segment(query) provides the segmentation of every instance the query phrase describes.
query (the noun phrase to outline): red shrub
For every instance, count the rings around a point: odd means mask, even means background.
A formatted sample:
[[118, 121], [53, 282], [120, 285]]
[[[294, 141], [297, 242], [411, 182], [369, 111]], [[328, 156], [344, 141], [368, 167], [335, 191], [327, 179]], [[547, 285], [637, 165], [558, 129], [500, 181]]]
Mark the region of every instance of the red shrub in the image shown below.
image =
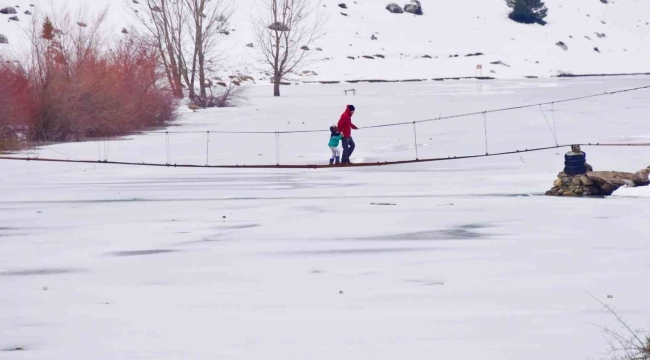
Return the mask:
[[175, 118], [176, 100], [165, 86], [166, 80], [158, 65], [156, 49], [136, 39], [127, 39], [111, 45], [101, 37], [99, 29], [104, 16], [98, 17], [96, 27], [75, 27], [66, 15], [52, 23], [55, 29], [53, 37], [43, 38], [35, 22], [32, 32], [32, 46], [26, 62], [16, 63], [4, 62], [0, 70], [0, 130], [0, 136], [5, 132], [15, 137], [22, 131], [29, 138], [41, 141], [69, 141], [98, 136], [118, 136], [150, 127], [164, 125]]
[[19, 140], [20, 134], [24, 134], [28, 129], [28, 125], [36, 113], [34, 100], [31, 94], [29, 82], [23, 71], [12, 63], [6, 62], [0, 63], [0, 151], [7, 150], [15, 147]]

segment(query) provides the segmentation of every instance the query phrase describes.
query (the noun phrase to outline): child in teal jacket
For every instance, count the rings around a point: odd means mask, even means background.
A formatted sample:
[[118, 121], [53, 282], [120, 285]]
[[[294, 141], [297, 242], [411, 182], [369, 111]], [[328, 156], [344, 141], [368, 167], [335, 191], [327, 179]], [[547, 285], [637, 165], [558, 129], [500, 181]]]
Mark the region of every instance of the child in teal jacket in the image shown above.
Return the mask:
[[337, 126], [334, 125], [330, 127], [331, 134], [330, 139], [328, 145], [332, 153], [332, 157], [330, 159], [329, 164], [331, 165], [336, 164], [340, 164], [340, 151], [338, 147], [340, 142], [343, 135], [338, 130]]

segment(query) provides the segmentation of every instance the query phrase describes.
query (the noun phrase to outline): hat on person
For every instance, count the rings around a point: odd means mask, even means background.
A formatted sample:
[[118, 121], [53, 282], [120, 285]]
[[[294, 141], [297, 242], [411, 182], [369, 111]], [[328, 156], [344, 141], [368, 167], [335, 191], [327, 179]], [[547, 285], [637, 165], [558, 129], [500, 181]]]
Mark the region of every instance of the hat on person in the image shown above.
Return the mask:
[[355, 111], [355, 106], [353, 105], [347, 105], [347, 109], [351, 111]]

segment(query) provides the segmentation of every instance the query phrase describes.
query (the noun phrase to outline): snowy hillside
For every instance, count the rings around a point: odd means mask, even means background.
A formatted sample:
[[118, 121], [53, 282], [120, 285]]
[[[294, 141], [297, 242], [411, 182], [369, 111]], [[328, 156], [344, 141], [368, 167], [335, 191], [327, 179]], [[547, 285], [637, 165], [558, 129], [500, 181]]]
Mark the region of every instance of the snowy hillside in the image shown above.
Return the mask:
[[[323, 10], [327, 18], [324, 36], [310, 46], [314, 62], [301, 69], [315, 71], [317, 75], [307, 78], [295, 76], [295, 80], [397, 79], [475, 76], [477, 64], [483, 65], [483, 76], [502, 78], [517, 78], [527, 76], [549, 77], [565, 72], [576, 74], [650, 72], [650, 2], [642, 0], [626, 0], [610, 1], [606, 4], [598, 0], [546, 0], [549, 11], [547, 26], [518, 24], [507, 18], [508, 8], [503, 0], [468, 0], [442, 1], [422, 0], [424, 15], [393, 14], [385, 9], [388, 1], [380, 2], [373, 0], [339, 0], [346, 4], [347, 9], [340, 8], [337, 1], [323, 1]], [[225, 72], [239, 71], [249, 73], [259, 80], [263, 76], [255, 59], [255, 49], [245, 46], [255, 40], [252, 35], [251, 12], [256, 0], [236, 0], [237, 9], [232, 22], [232, 31], [223, 47], [229, 54]], [[30, 16], [23, 13], [34, 3], [36, 10], [47, 7], [48, 1], [26, 0], [0, 0], [0, 7], [19, 5], [18, 14], [19, 22], [8, 20], [11, 15], [0, 15], [0, 33], [8, 38], [10, 45], [0, 45], [0, 51], [13, 50], [25, 42], [22, 28], [28, 24]], [[71, 8], [85, 6], [94, 11], [110, 5], [110, 26], [116, 35], [133, 20], [126, 13], [124, 2], [117, 0], [75, 0], [64, 2]], [[63, 0], [53, 0], [56, 6], [63, 4]], [[566, 45], [566, 50], [557, 45], [560, 41]], [[465, 56], [477, 53], [485, 54], [481, 56]], [[378, 40], [370, 40], [373, 34]], [[365, 54], [375, 59], [364, 58]]]

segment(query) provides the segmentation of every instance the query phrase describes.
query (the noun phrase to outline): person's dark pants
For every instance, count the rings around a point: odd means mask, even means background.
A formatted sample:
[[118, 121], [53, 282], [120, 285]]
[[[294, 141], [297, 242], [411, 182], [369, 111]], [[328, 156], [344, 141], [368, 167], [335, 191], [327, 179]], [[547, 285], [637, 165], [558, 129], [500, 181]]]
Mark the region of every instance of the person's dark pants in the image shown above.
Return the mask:
[[352, 154], [355, 148], [355, 144], [353, 138], [349, 137], [350, 138], [342, 138], [342, 145], [343, 149], [342, 160], [343, 163], [349, 163], [350, 161], [350, 157]]

